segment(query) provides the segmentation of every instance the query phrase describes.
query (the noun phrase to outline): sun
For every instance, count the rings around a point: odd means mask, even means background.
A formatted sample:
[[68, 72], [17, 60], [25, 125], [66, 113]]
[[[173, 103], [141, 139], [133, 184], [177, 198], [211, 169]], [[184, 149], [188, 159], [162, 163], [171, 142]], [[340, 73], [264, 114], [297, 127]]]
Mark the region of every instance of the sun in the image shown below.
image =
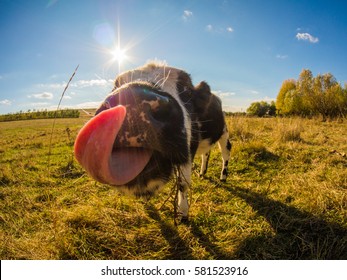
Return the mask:
[[116, 48], [112, 50], [111, 49], [112, 60], [114, 61], [118, 61], [119, 64], [123, 62], [123, 61], [127, 59], [126, 51], [117, 47], [118, 48]]
[[115, 63], [115, 61], [118, 65], [118, 73], [122, 72], [121, 71], [121, 66], [123, 63], [125, 61], [129, 59], [126, 53], [126, 49], [123, 48], [123, 49], [118, 46], [109, 51], [110, 55], [111, 55], [111, 59], [110, 61], [111, 63]]

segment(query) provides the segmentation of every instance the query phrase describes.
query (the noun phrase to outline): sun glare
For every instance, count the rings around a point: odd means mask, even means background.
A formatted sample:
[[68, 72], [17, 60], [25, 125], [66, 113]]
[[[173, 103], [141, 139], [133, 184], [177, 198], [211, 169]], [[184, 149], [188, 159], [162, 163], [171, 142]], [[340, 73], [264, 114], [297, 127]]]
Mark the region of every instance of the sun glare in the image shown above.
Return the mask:
[[121, 63], [122, 62], [127, 58], [125, 50], [123, 50], [119, 48], [115, 48], [115, 49], [111, 51], [112, 58], [114, 61], [118, 61], [118, 63]]
[[133, 48], [132, 44], [128, 44], [124, 45], [121, 44], [120, 26], [119, 19], [115, 29], [114, 31], [114, 27], [110, 24], [106, 22], [96, 26], [93, 35], [94, 37], [101, 46], [101, 51], [106, 55], [108, 59], [106, 60], [105, 67], [113, 69], [114, 66], [118, 66], [118, 73], [120, 73], [123, 66], [126, 62], [132, 59], [128, 52]]
[[122, 72], [121, 71], [121, 67], [122, 63], [126, 60], [128, 60], [128, 55], [127, 57], [126, 50], [124, 49], [119, 48], [121, 47], [115, 47], [114, 49], [110, 50], [111, 58], [110, 62], [112, 63], [116, 62], [118, 65], [118, 73]]

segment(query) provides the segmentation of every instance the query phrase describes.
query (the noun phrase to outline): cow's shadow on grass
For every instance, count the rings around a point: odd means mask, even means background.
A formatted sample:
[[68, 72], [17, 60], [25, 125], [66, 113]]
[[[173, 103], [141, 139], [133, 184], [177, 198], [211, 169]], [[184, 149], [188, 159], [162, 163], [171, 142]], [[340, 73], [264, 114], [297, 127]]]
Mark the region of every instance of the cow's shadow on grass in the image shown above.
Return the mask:
[[234, 257], [240, 259], [347, 259], [347, 229], [338, 224], [329, 222], [293, 207], [271, 199], [265, 196], [249, 190], [238, 187], [230, 187], [230, 192], [246, 201], [258, 215], [264, 217], [274, 230], [276, 235], [264, 235], [247, 238], [240, 245]]
[[171, 220], [164, 220], [161, 215], [159, 211], [152, 204], [148, 203], [146, 206], [146, 210], [150, 218], [154, 220], [159, 224], [162, 236], [166, 239], [170, 246], [168, 255], [165, 257], [168, 259], [193, 259], [192, 250], [189, 245], [188, 242], [183, 239], [180, 235], [177, 228]]
[[149, 217], [159, 223], [162, 235], [170, 245], [169, 254], [167, 255], [167, 259], [196, 259], [197, 257], [193, 255], [192, 249], [190, 245], [190, 241], [189, 238], [182, 238], [178, 229], [178, 227], [186, 227], [187, 231], [192, 233], [198, 240], [200, 245], [205, 248], [206, 251], [216, 259], [227, 259], [230, 257], [227, 255], [211, 242], [210, 241], [208, 236], [204, 234], [202, 230], [192, 222], [175, 226], [172, 220], [166, 220], [162, 219], [162, 216], [158, 210], [151, 204], [147, 204], [146, 209]]
[[[239, 197], [248, 203], [257, 214], [265, 218], [275, 233], [255, 234], [247, 238], [240, 243], [236, 251], [232, 253], [224, 251], [221, 247], [217, 246], [211, 241], [211, 237], [205, 234], [200, 226], [192, 220], [188, 226], [190, 232], [198, 241], [200, 246], [204, 247], [211, 257], [215, 259], [347, 259], [347, 229], [338, 224], [329, 222], [319, 218], [309, 213], [269, 198], [264, 195], [239, 187], [227, 187], [219, 185], [228, 189], [232, 195]], [[150, 217], [158, 222], [160, 226], [162, 235], [166, 239], [170, 246], [170, 252], [167, 259], [194, 259], [193, 253], [188, 240], [181, 237], [177, 227], [173, 225], [172, 221], [167, 221], [162, 219], [160, 213], [156, 210], [154, 206], [147, 205], [147, 211]]]

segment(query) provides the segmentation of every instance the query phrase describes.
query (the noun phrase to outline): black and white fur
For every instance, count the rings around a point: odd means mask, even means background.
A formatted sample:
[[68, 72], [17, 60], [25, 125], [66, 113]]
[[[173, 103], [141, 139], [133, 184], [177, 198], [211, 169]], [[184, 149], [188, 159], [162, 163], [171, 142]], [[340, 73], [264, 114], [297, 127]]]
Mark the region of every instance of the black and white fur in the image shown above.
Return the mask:
[[[188, 216], [188, 188], [191, 183], [192, 163], [195, 155], [201, 155], [202, 161], [200, 176], [206, 175], [211, 146], [218, 143], [222, 156], [223, 163], [220, 178], [224, 182], [228, 174], [228, 165], [231, 147], [229, 140], [229, 135], [222, 110], [221, 101], [217, 96], [212, 93], [209, 86], [205, 81], [194, 87], [190, 77], [185, 71], [159, 63], [149, 63], [142, 67], [123, 73], [116, 78], [114, 92], [120, 91], [135, 84], [136, 88], [142, 86], [150, 88], [159, 95], [170, 99], [172, 106], [176, 106], [174, 119], [169, 120], [170, 124], [165, 124], [166, 129], [161, 132], [159, 137], [164, 148], [156, 149], [157, 144], [153, 144], [153, 148], [159, 151], [148, 168], [133, 181], [125, 186], [129, 192], [147, 196], [152, 194], [168, 182], [173, 174], [177, 172], [179, 185], [178, 198], [178, 213], [185, 220]], [[148, 145], [159, 140], [146, 139]], [[171, 149], [172, 154], [166, 156], [164, 151]], [[178, 140], [171, 141], [169, 140], [179, 134]], [[174, 159], [173, 154], [179, 154], [180, 158]], [[102, 111], [104, 109], [102, 104], [98, 111]], [[175, 124], [175, 128], [170, 128], [171, 124]]]

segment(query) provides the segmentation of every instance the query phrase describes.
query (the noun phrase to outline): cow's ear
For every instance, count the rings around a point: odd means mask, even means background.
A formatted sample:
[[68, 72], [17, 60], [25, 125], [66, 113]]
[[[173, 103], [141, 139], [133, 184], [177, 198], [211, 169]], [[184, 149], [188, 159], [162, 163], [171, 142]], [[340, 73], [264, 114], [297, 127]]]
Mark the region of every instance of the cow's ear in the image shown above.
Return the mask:
[[202, 96], [200, 97], [207, 97], [212, 94], [211, 93], [210, 86], [204, 81], [203, 81], [199, 83], [195, 88], [196, 93], [200, 95]]
[[211, 98], [211, 90], [209, 85], [204, 81], [201, 81], [196, 87], [195, 85], [193, 97], [193, 102], [197, 110], [199, 111], [204, 109], [208, 103], [210, 98]]
[[116, 89], [122, 86], [123, 83], [124, 85], [124, 81], [122, 81], [122, 77], [118, 76], [119, 77], [116, 77], [114, 84], [114, 89]]

